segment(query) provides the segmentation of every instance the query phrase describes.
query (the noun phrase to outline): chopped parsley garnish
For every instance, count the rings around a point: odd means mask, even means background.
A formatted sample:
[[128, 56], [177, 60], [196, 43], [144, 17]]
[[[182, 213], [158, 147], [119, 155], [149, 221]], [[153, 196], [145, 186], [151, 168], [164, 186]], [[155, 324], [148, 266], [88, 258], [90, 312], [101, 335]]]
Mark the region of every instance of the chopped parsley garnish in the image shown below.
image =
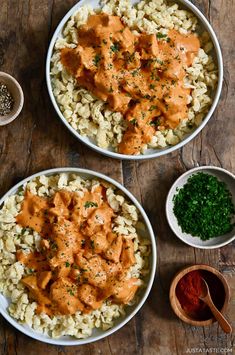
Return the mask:
[[130, 119], [130, 123], [134, 125], [135, 126], [139, 125], [138, 124], [137, 119], [135, 118], [131, 120]]
[[156, 35], [157, 39], [160, 39], [168, 37], [167, 36], [167, 34], [163, 34], [160, 32], [159, 31]]
[[65, 264], [66, 267], [70, 267], [70, 263], [66, 261]]
[[51, 245], [51, 249], [55, 250], [59, 248], [58, 247], [56, 243], [52, 243]]
[[71, 288], [70, 290], [69, 288], [68, 293], [72, 296], [74, 296], [74, 293]]
[[152, 79], [150, 80], [160, 81], [160, 77], [159, 76], [154, 74], [155, 73], [151, 73], [150, 78]]
[[173, 209], [174, 213], [183, 232], [196, 236], [203, 240], [206, 240], [229, 233], [232, 229], [234, 225], [232, 221], [235, 211], [231, 194], [224, 182], [220, 181], [214, 176], [201, 172], [199, 172], [191, 176], [183, 187], [174, 195], [173, 200], [174, 205]]
[[147, 94], [147, 95], [142, 96], [146, 99], [151, 99], [151, 96]]
[[151, 105], [149, 109], [150, 112], [158, 108], [157, 107], [156, 105], [155, 105]]
[[111, 51], [114, 52], [114, 53], [119, 51], [120, 49], [120, 47], [118, 43], [114, 43], [114, 44], [110, 46]]
[[137, 76], [139, 74], [139, 70], [137, 69], [136, 69], [131, 72], [131, 73], [133, 77]]
[[101, 59], [101, 56], [98, 54], [96, 54], [93, 60], [94, 65], [97, 66], [98, 66], [99, 63]]
[[156, 119], [158, 120], [154, 120], [150, 122], [151, 127], [152, 126], [155, 126], [156, 127], [160, 125], [160, 119]]
[[98, 204], [95, 202], [90, 201], [86, 201], [84, 205], [85, 208], [98, 207]]
[[87, 269], [81, 268], [80, 267], [80, 272], [83, 273], [89, 271]]

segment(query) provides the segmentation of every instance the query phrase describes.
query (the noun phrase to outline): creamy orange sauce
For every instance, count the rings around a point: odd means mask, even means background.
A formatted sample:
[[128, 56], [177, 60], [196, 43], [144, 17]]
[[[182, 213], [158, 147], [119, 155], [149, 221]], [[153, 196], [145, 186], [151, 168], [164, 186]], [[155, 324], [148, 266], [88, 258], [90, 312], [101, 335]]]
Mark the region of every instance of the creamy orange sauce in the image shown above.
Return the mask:
[[152, 137], [159, 128], [176, 128], [181, 120], [185, 119], [188, 113], [187, 100], [190, 90], [185, 88], [183, 83], [187, 67], [191, 66], [192, 62], [200, 47], [200, 43], [197, 37], [193, 34], [184, 35], [175, 30], [170, 30], [167, 35], [159, 34], [133, 34], [129, 28], [123, 24], [118, 16], [111, 16], [104, 14], [90, 16], [86, 24], [78, 28], [78, 45], [75, 49], [65, 48], [61, 50], [61, 61], [64, 66], [77, 80], [79, 84], [107, 103], [112, 110], [121, 112], [128, 123], [128, 127], [118, 148], [119, 152], [125, 154], [138, 154], [144, 144], [149, 143]]
[[16, 218], [17, 223], [24, 227], [29, 227], [41, 234], [41, 252], [26, 253], [22, 250], [17, 251], [17, 260], [23, 263], [32, 274], [23, 278], [22, 282], [28, 289], [32, 298], [38, 303], [37, 313], [45, 312], [50, 315], [57, 314], [73, 314], [77, 311], [88, 312], [101, 306], [104, 300], [108, 298], [117, 303], [126, 304], [133, 298], [138, 288], [136, 278], [127, 279], [127, 270], [135, 263], [134, 246], [132, 240], [127, 240], [121, 235], [113, 234], [112, 229], [112, 220], [114, 216], [114, 212], [108, 204], [105, 197], [105, 187], [97, 186], [93, 192], [87, 191], [82, 198], [78, 194], [63, 190], [56, 192], [52, 198], [44, 198], [34, 195], [27, 190], [23, 201], [21, 211]]

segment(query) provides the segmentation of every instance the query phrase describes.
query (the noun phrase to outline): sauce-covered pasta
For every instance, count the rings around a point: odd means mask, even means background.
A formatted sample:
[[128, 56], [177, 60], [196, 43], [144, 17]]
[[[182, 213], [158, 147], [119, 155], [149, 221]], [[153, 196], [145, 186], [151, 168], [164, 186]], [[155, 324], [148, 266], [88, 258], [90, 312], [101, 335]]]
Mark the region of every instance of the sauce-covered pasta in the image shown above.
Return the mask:
[[105, 187], [97, 186], [92, 191], [86, 191], [82, 198], [78, 193], [61, 190], [55, 193], [52, 198], [43, 198], [33, 194], [27, 190], [22, 205], [22, 211], [16, 216], [17, 223], [24, 227], [29, 227], [38, 232], [42, 236], [40, 252], [26, 253], [20, 249], [17, 253], [17, 260], [21, 262], [32, 271], [30, 275], [24, 277], [21, 281], [29, 289], [31, 297], [38, 303], [37, 313], [45, 312], [50, 315], [57, 314], [73, 314], [77, 311], [89, 312], [100, 307], [104, 300], [111, 299], [114, 303], [127, 304], [132, 300], [138, 288], [138, 278], [127, 278], [127, 273], [131, 266], [135, 264], [134, 245], [132, 239], [126, 239], [123, 235], [112, 233], [112, 220], [114, 216], [114, 212], [107, 202], [105, 196]]
[[187, 101], [191, 90], [184, 87], [184, 79], [186, 75], [186, 68], [192, 65], [193, 60], [200, 47], [200, 42], [194, 34], [183, 35], [174, 29], [170, 30], [167, 35], [161, 34], [134, 34], [128, 27], [123, 24], [118, 16], [112, 16], [103, 13], [96, 15], [91, 15], [85, 25], [78, 27], [78, 45], [75, 49], [71, 48], [62, 48], [61, 53], [61, 61], [64, 66], [77, 80], [80, 86], [84, 87], [100, 99], [108, 103], [111, 110], [121, 112], [128, 123], [128, 127], [118, 148], [119, 152], [123, 154], [139, 154], [142, 146], [150, 142], [157, 129], [162, 129], [167, 127], [176, 128], [182, 120], [186, 118], [188, 113]]

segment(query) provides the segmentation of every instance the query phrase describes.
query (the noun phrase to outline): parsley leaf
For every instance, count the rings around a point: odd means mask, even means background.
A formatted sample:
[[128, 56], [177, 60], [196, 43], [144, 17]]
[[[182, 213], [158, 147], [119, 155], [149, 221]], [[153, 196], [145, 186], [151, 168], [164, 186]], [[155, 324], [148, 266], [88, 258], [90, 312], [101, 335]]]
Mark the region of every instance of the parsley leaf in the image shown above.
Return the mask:
[[98, 207], [98, 204], [92, 201], [86, 201], [84, 205], [85, 208]]

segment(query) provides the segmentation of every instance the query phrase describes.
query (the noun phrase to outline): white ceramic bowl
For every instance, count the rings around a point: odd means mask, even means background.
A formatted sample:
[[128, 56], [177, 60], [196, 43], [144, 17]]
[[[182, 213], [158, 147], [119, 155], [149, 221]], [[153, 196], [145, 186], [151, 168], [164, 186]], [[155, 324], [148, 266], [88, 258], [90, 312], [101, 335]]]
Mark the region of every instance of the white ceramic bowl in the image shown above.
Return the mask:
[[235, 176], [230, 172], [222, 168], [211, 166], [202, 166], [190, 170], [185, 173], [178, 178], [172, 186], [168, 194], [166, 202], [166, 214], [168, 222], [172, 230], [176, 235], [180, 239], [187, 244], [194, 247], [204, 249], [212, 249], [221, 247], [235, 240], [235, 226], [232, 231], [224, 235], [213, 238], [206, 241], [201, 240], [199, 237], [194, 237], [189, 234], [182, 232], [181, 228], [178, 224], [177, 219], [174, 214], [173, 209], [173, 198], [176, 193], [178, 188], [182, 188], [186, 183], [189, 177], [198, 172], [203, 172], [214, 176], [225, 183], [226, 183], [227, 187], [231, 193], [234, 206], [235, 206]]
[[[221, 50], [216, 36], [211, 26], [203, 14], [188, 0], [175, 0], [175, 3], [179, 3], [179, 5], [195, 14], [199, 22], [202, 29], [208, 32], [214, 45], [214, 50], [213, 55], [218, 66], [218, 82], [217, 87], [214, 93], [213, 102], [209, 111], [200, 125], [191, 133], [185, 136], [185, 138], [175, 146], [169, 147], [162, 149], [148, 149], [144, 155], [136, 155], [138, 156], [120, 154], [111, 150], [103, 149], [94, 144], [90, 139], [79, 134], [67, 121], [60, 110], [53, 93], [52, 88], [50, 74], [50, 64], [54, 46], [58, 37], [61, 37], [61, 33], [65, 24], [71, 16], [74, 13], [79, 10], [80, 7], [88, 4], [95, 8], [100, 8], [99, 4], [99, 0], [81, 0], [66, 14], [59, 24], [53, 36], [49, 46], [46, 62], [46, 78], [49, 95], [56, 111], [58, 115], [67, 128], [82, 142], [99, 153], [103, 154], [107, 156], [119, 159], [141, 160], [155, 158], [172, 152], [180, 148], [189, 142], [200, 132], [210, 119], [217, 105], [221, 93], [223, 76], [223, 64]], [[133, 3], [140, 2], [135, 0]]]
[[24, 101], [24, 95], [22, 89], [20, 85], [15, 78], [10, 75], [9, 74], [4, 72], [0, 72], [0, 82], [6, 85], [9, 90], [9, 91], [13, 98], [14, 102], [13, 107], [10, 113], [6, 115], [2, 116], [0, 116], [0, 126], [6, 125], [10, 123], [18, 117], [23, 107]]
[[34, 178], [41, 175], [52, 175], [60, 173], [74, 173], [87, 179], [98, 178], [108, 182], [112, 184], [122, 191], [125, 195], [138, 209], [140, 216], [140, 220], [146, 225], [146, 232], [145, 237], [150, 239], [151, 242], [152, 252], [150, 256], [150, 272], [146, 279], [146, 288], [140, 291], [138, 303], [132, 306], [126, 308], [126, 315], [115, 320], [114, 325], [111, 329], [104, 331], [97, 329], [93, 330], [92, 336], [85, 339], [78, 339], [67, 336], [57, 339], [53, 339], [43, 334], [39, 333], [27, 326], [19, 323], [9, 315], [7, 308], [10, 302], [7, 298], [0, 294], [0, 313], [10, 324], [23, 333], [37, 340], [47, 343], [58, 345], [80, 345], [90, 343], [101, 339], [110, 335], [122, 327], [136, 314], [146, 301], [152, 286], [155, 274], [157, 258], [156, 253], [156, 248], [155, 237], [151, 225], [147, 216], [140, 204], [132, 194], [123, 186], [114, 180], [102, 174], [85, 169], [73, 168], [58, 168], [54, 169], [46, 170], [33, 175], [21, 181], [8, 191], [0, 200], [0, 207], [7, 197], [16, 193], [18, 189], [24, 185], [25, 183]]

